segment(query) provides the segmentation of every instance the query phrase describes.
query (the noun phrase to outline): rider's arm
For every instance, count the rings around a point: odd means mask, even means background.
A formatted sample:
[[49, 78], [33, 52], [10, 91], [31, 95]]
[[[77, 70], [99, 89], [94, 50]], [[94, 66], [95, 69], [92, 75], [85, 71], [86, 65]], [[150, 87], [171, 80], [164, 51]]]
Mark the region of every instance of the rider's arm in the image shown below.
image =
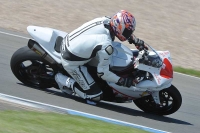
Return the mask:
[[137, 83], [136, 80], [130, 77], [124, 77], [126, 78], [120, 77], [118, 76], [109, 70], [109, 68], [112, 52], [113, 54], [113, 47], [110, 45], [108, 45], [104, 48], [106, 49], [102, 49], [96, 53], [98, 53], [99, 61], [99, 63], [97, 67], [97, 72], [98, 76], [104, 80], [115, 83], [118, 85], [122, 86], [129, 87], [136, 84]]
[[144, 41], [138, 38], [134, 35], [132, 34], [130, 38], [129, 37], [128, 42], [131, 44], [135, 44], [136, 48], [139, 50], [147, 49], [148, 51], [148, 47], [144, 44]]
[[119, 81], [120, 77], [115, 74], [109, 70], [109, 68], [111, 57], [110, 59], [112, 52], [113, 54], [113, 47], [111, 45], [107, 45], [107, 46], [104, 47], [106, 48], [103, 48], [97, 53], [99, 58], [99, 62], [97, 68], [97, 72], [98, 76], [104, 80], [111, 82], [116, 83]]

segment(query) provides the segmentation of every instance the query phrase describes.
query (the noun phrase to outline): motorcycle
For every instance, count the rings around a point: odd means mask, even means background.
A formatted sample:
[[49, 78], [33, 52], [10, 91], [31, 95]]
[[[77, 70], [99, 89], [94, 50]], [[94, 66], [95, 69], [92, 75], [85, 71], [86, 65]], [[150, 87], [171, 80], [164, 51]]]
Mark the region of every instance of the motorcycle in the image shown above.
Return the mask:
[[[121, 77], [131, 77], [136, 78], [139, 82], [134, 86], [129, 87], [119, 86], [114, 83], [108, 82], [101, 79], [97, 76], [97, 72], [95, 65], [97, 62], [95, 58], [85, 65], [87, 66], [89, 72], [94, 79], [99, 85], [103, 92], [103, 101], [115, 102], [120, 103], [134, 102], [136, 106], [145, 112], [152, 113], [159, 115], [169, 115], [177, 111], [180, 107], [182, 103], [182, 98], [180, 93], [176, 87], [171, 83], [173, 79], [173, 68], [171, 63], [170, 52], [168, 51], [157, 51], [149, 45], [145, 44], [149, 47], [149, 50], [145, 50], [137, 51], [139, 50], [130, 49], [124, 45], [118, 42], [113, 42], [113, 47], [114, 51], [111, 57], [110, 70]], [[25, 84], [33, 87], [46, 88], [55, 87], [53, 88], [59, 89], [59, 88], [54, 78], [56, 73], [60, 72], [66, 76], [70, 76], [64, 69], [61, 63], [61, 58], [60, 49], [63, 39], [68, 33], [58, 30], [50, 28], [44, 27], [32, 26], [28, 26], [27, 30], [33, 38], [28, 40], [28, 45], [23, 47], [19, 49], [13, 54], [10, 62], [11, 70], [18, 80]]]

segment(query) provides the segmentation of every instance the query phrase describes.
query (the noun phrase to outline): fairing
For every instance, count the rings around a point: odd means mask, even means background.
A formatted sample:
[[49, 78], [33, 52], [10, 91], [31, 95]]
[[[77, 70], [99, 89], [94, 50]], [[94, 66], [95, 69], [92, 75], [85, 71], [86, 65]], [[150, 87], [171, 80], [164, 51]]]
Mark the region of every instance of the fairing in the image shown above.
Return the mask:
[[[118, 95], [120, 91], [120, 96], [128, 97], [133, 98], [139, 98], [139, 97], [148, 95], [152, 92], [157, 91], [159, 91], [170, 86], [173, 78], [173, 71], [171, 62], [170, 58], [170, 54], [169, 51], [158, 51], [155, 53], [154, 51], [150, 51], [148, 57], [149, 60], [146, 62], [140, 63], [137, 68], [137, 69], [141, 70], [146, 71], [152, 74], [153, 78], [153, 80], [145, 80], [138, 83], [135, 87], [133, 86], [129, 88], [121, 86], [118, 86], [114, 83], [107, 83], [113, 88], [113, 92], [118, 93]], [[114, 58], [112, 59], [116, 61], [112, 61], [114, 62], [118, 62], [118, 58]], [[124, 62], [124, 64], [126, 68], [128, 64], [125, 64]], [[144, 93], [144, 92], [148, 92], [149, 93]], [[114, 65], [111, 66], [114, 67]]]
[[55, 59], [56, 62], [60, 64], [61, 62], [60, 57], [60, 53], [56, 52], [54, 48], [56, 40], [58, 36], [64, 37], [68, 34], [65, 32], [54, 29], [43, 27], [33, 26], [29, 26], [28, 25], [27, 30], [31, 36], [32, 36], [34, 40], [38, 42], [43, 49], [54, 59]]

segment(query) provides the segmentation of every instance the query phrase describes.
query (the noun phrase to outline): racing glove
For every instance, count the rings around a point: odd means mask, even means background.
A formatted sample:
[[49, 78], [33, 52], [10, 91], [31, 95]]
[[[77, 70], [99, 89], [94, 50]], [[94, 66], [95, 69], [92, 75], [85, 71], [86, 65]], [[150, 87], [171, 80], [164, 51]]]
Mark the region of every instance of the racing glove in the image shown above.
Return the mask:
[[145, 50], [143, 49], [148, 50], [148, 48], [144, 43], [144, 41], [138, 38], [137, 39], [134, 35], [132, 36], [128, 39], [128, 42], [131, 44], [135, 44], [136, 48], [141, 51], [141, 50]]
[[127, 78], [123, 78], [121, 77], [116, 84], [120, 86], [128, 87], [128, 88], [132, 86], [134, 86], [138, 83], [136, 79], [135, 81], [134, 79], [129, 77]]

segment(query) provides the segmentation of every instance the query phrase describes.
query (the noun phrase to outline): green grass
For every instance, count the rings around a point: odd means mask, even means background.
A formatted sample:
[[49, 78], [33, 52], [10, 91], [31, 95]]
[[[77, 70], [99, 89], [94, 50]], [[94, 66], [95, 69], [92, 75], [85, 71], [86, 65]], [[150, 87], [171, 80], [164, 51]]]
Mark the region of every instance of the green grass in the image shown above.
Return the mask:
[[174, 67], [174, 69], [173, 67], [174, 71], [179, 72], [185, 74], [194, 76], [199, 77], [200, 77], [200, 71], [196, 70], [190, 69], [179, 67]]
[[0, 111], [0, 133], [147, 133], [147, 132], [129, 127], [117, 125], [96, 120], [83, 117], [68, 115], [64, 114], [50, 113], [39, 112], [21, 111]]

